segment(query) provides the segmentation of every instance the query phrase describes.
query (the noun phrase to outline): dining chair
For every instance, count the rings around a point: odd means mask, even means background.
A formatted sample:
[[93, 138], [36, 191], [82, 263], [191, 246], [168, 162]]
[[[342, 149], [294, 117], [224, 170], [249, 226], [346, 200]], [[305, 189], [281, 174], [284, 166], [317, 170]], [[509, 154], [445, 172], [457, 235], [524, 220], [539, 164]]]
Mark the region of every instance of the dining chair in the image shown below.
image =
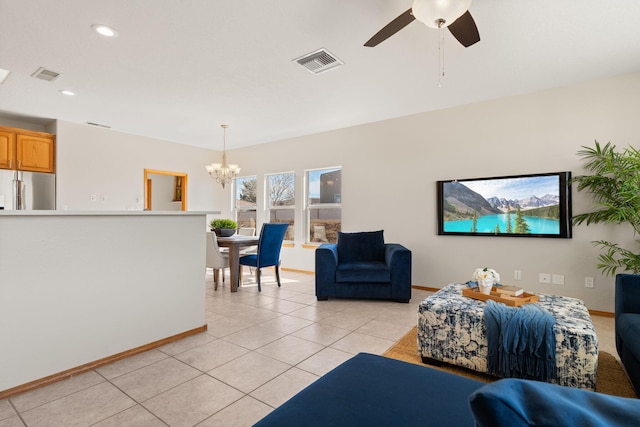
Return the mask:
[[217, 242], [217, 236], [212, 232], [207, 232], [206, 261], [206, 268], [212, 268], [214, 275], [214, 290], [217, 290], [219, 281], [220, 271], [222, 271], [222, 280], [224, 285], [225, 278], [224, 269], [229, 268], [229, 259], [228, 254], [224, 254], [221, 252]]
[[[256, 227], [240, 227], [237, 232], [238, 235], [245, 236], [255, 236], [256, 231]], [[240, 255], [255, 254], [257, 253], [257, 246], [250, 246], [244, 248], [240, 250]], [[251, 273], [253, 273], [252, 267], [249, 267]]]
[[250, 236], [255, 236], [256, 229], [254, 228], [256, 227], [240, 227], [237, 232], [237, 235]]
[[273, 266], [275, 270], [278, 287], [281, 286], [279, 271], [280, 259], [280, 253], [285, 234], [289, 225], [288, 223], [265, 223], [262, 227], [258, 243], [257, 253], [244, 255], [240, 259], [240, 275], [242, 272], [242, 265], [256, 268], [256, 278], [258, 286], [258, 291], [261, 292], [261, 268], [266, 267]]

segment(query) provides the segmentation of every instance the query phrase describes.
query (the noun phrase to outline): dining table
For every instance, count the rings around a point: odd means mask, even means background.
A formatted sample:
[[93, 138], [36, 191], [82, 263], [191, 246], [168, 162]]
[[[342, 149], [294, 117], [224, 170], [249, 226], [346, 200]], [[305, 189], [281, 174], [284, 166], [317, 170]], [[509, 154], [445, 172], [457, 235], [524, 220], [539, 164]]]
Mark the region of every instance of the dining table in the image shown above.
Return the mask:
[[240, 257], [240, 249], [244, 247], [257, 246], [259, 241], [259, 236], [248, 236], [234, 235], [229, 237], [217, 237], [217, 242], [219, 247], [225, 247], [229, 249], [230, 286], [231, 292], [236, 292], [239, 285], [240, 277], [240, 265], [239, 261]]

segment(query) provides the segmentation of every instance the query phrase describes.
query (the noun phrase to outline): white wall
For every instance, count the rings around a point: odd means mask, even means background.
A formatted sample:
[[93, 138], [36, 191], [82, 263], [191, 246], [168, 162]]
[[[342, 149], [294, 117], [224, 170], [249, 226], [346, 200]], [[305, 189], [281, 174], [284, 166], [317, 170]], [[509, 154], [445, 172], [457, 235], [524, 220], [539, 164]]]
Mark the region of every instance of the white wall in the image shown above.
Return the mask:
[[[436, 181], [442, 180], [563, 171], [572, 171], [574, 175], [582, 173], [580, 160], [576, 154], [582, 145], [593, 145], [593, 141], [612, 142], [621, 147], [637, 143], [640, 127], [637, 114], [640, 109], [640, 74], [632, 74], [526, 95], [400, 118], [236, 150], [229, 154], [243, 169], [243, 175], [258, 175], [258, 195], [264, 194], [264, 174], [294, 170], [297, 175], [297, 194], [302, 195], [304, 169], [342, 165], [343, 231], [355, 231], [385, 229], [385, 241], [402, 243], [413, 251], [413, 284], [439, 288], [453, 281], [468, 281], [475, 268], [487, 266], [497, 269], [507, 282], [520, 285], [529, 290], [581, 297], [591, 309], [613, 311], [613, 277], [603, 277], [595, 267], [598, 250], [589, 242], [601, 239], [615, 239], [627, 247], [637, 251], [631, 229], [623, 226], [574, 226], [572, 239], [438, 236], [436, 229]], [[298, 241], [295, 248], [283, 251], [283, 267], [313, 270], [313, 251], [301, 248]], [[537, 284], [540, 272], [565, 275], [565, 286]], [[590, 204], [586, 195], [573, 191], [573, 213], [585, 212]], [[595, 278], [595, 287], [589, 290], [583, 286], [586, 276]], [[302, 239], [302, 217], [297, 220], [296, 239]], [[522, 270], [522, 282], [511, 281], [515, 269]]]
[[170, 175], [152, 174], [148, 174], [148, 179], [150, 179], [152, 183], [152, 191], [151, 210], [156, 211], [181, 211], [181, 201], [175, 201], [173, 200], [175, 188], [175, 177]]
[[202, 230], [205, 215], [196, 213], [110, 212], [106, 213], [90, 212], [73, 213], [42, 211], [0, 212], [0, 335], [2, 343], [0, 354], [0, 392], [48, 376], [194, 329], [205, 326], [205, 234]]
[[[583, 298], [590, 309], [613, 311], [613, 278], [601, 276], [595, 266], [598, 250], [589, 242], [601, 239], [615, 239], [627, 247], [636, 249], [631, 229], [623, 226], [575, 226], [573, 239], [436, 236], [436, 180], [562, 171], [581, 172], [581, 163], [576, 153], [582, 145], [611, 141], [619, 146], [636, 144], [640, 129], [637, 113], [640, 109], [640, 74], [636, 73], [552, 90], [411, 116], [230, 151], [228, 158], [242, 167], [243, 175], [257, 175], [259, 195], [264, 193], [264, 173], [295, 171], [297, 175], [297, 192], [302, 195], [304, 169], [338, 166], [343, 167], [343, 231], [384, 229], [386, 241], [403, 243], [413, 251], [413, 284], [440, 287], [452, 281], [467, 281], [476, 267], [489, 266], [495, 268], [508, 280], [516, 269], [523, 271], [521, 285], [529, 290], [556, 293]], [[58, 135], [58, 208], [71, 210], [142, 209], [143, 168], [189, 173], [189, 210], [219, 210], [222, 217], [231, 217], [231, 193], [209, 179], [203, 165], [219, 159], [220, 153], [173, 143], [120, 133], [110, 130], [58, 121], [55, 131]], [[283, 267], [313, 271], [314, 265], [313, 250], [301, 248], [303, 214], [297, 213], [296, 247], [283, 249]], [[537, 284], [539, 272], [565, 275], [565, 286]], [[573, 213], [585, 212], [589, 205], [588, 197], [574, 192]], [[584, 289], [585, 276], [595, 277], [595, 289]], [[90, 202], [90, 193], [99, 196], [96, 202]], [[260, 210], [265, 203], [262, 197], [258, 204]], [[262, 221], [264, 214], [260, 211], [257, 218]]]
[[[203, 165], [213, 162], [219, 155], [215, 151], [113, 131], [88, 125], [57, 121], [55, 132], [57, 136], [57, 210], [142, 210], [144, 199], [144, 168], [188, 173], [188, 211], [216, 211], [229, 204], [229, 198], [209, 177]], [[94, 193], [97, 199], [94, 203], [89, 197]]]

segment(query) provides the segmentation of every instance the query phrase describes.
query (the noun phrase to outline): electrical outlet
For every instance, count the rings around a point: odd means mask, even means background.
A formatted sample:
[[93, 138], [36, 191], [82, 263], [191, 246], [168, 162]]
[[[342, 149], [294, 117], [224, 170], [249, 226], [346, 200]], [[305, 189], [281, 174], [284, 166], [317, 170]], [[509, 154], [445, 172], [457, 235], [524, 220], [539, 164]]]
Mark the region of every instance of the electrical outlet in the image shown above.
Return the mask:
[[585, 277], [585, 287], [588, 288], [594, 288], [594, 278], [592, 277]]
[[546, 273], [539, 273], [539, 283], [551, 283], [551, 275]]
[[564, 275], [558, 275], [554, 274], [553, 276], [552, 274], [552, 283], [555, 284], [560, 285], [564, 285]]
[[514, 270], [514, 280], [521, 280], [521, 270]]

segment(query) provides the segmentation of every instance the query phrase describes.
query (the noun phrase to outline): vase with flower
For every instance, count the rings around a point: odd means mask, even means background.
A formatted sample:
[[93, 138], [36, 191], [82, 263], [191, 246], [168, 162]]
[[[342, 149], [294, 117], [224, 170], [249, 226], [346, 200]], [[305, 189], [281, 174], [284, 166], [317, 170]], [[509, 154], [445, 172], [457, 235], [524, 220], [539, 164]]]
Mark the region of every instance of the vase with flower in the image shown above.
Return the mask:
[[500, 281], [500, 275], [493, 269], [485, 267], [476, 269], [472, 276], [472, 280], [477, 282], [480, 293], [484, 294], [489, 295], [492, 289], [492, 287]]

